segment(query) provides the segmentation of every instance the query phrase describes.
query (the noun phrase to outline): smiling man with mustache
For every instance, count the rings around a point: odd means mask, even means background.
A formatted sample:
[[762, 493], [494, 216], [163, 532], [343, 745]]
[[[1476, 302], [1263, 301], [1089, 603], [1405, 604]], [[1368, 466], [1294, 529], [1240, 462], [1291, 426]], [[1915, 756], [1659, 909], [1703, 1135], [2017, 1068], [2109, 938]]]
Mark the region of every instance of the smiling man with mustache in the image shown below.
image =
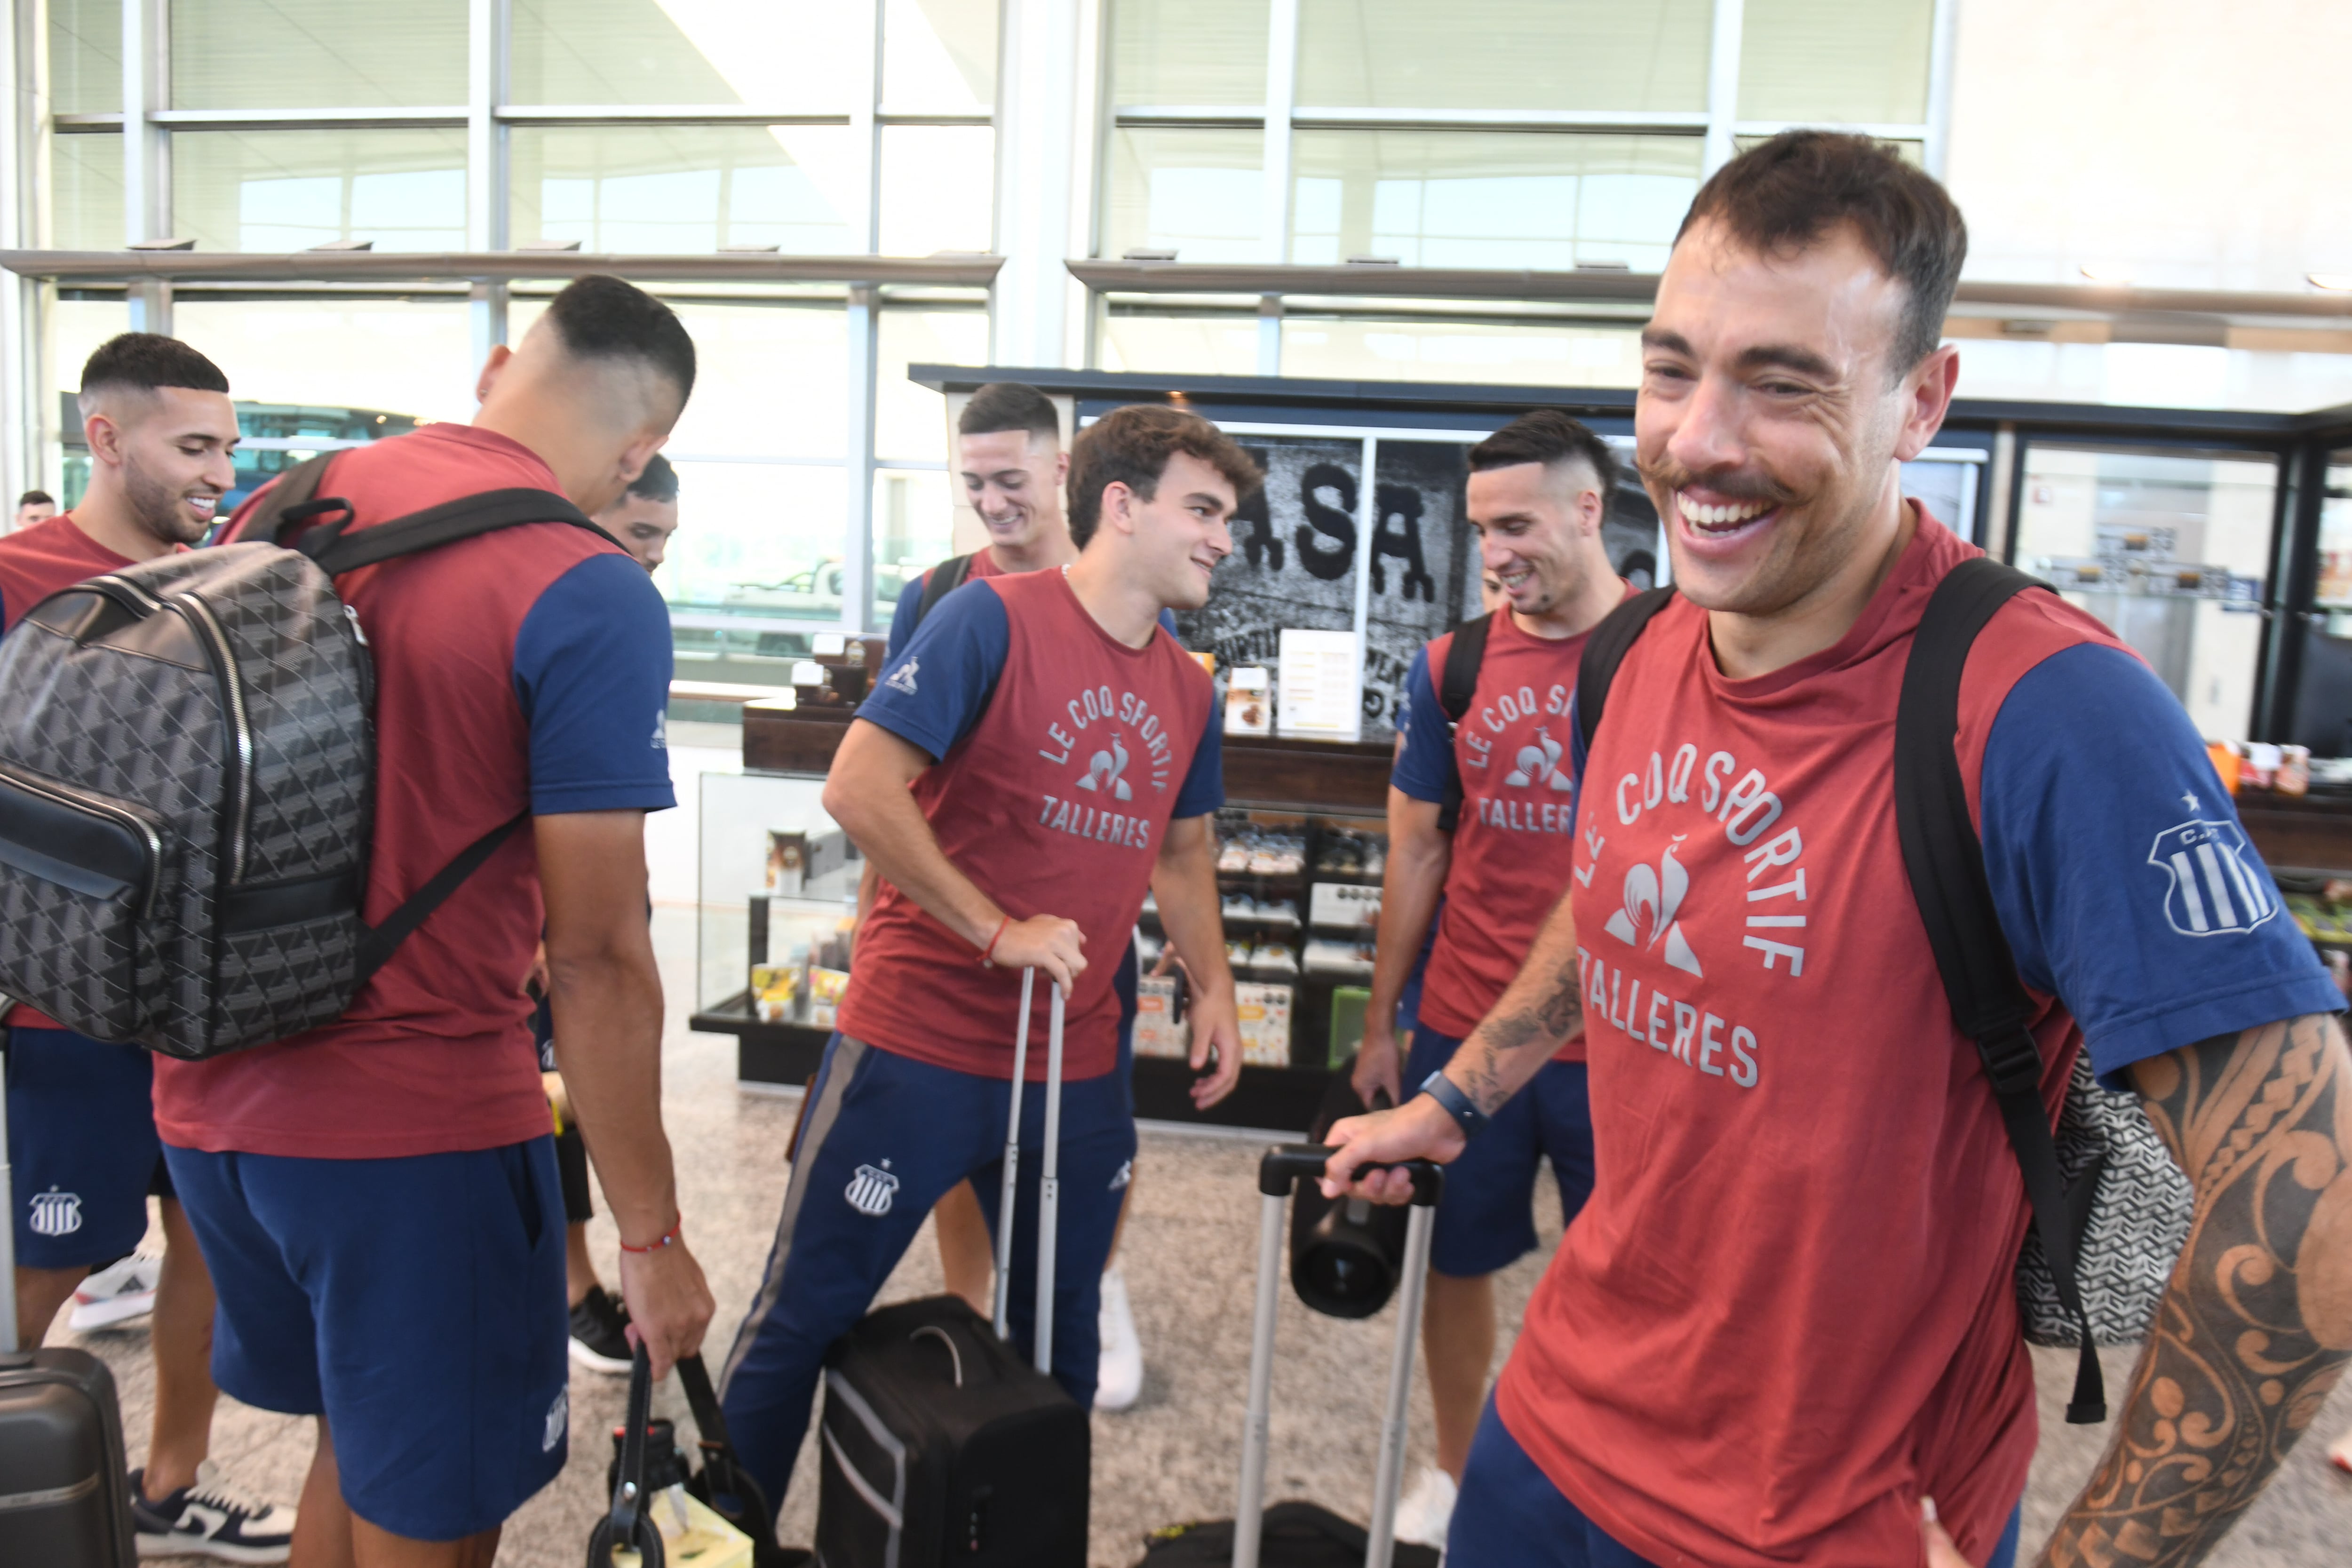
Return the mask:
[[[1939, 184], [1864, 137], [1801, 131], [1772, 138], [1713, 175], [1683, 224], [1644, 332], [1636, 457], [1665, 528], [1676, 591], [1627, 653], [1578, 774], [1575, 874], [1519, 975], [1423, 1095], [1390, 1114], [1339, 1124], [1326, 1184], [1396, 1202], [1400, 1178], [1363, 1164], [1422, 1153], [1450, 1160], [1580, 1026], [1587, 1039], [1596, 1184], [1538, 1292], [1472, 1448], [1448, 1550], [1454, 1565], [2006, 1568], [2018, 1555], [2019, 1503], [2036, 1444], [2032, 1366], [2021, 1336], [2012, 1279], [2029, 1209], [1988, 1073], [1955, 1023], [1905, 868], [1891, 787], [1897, 693], [1931, 592], [1976, 551], [1901, 492], [1901, 466], [1930, 443], [1952, 398], [1961, 353], [1938, 341], [1967, 247], [1961, 216]], [[2134, 1090], [2196, 1191], [2196, 1215], [2102, 1466], [2037, 1560], [2050, 1565], [2200, 1563], [2259, 1493], [2352, 1357], [2352, 1075], [2333, 988], [2251, 849], [2189, 719], [2155, 675], [2098, 622], [2045, 592], [2003, 603], [1971, 646], [1951, 740], [1979, 825], [1992, 903], [2024, 989], [2043, 1101], [2055, 1111], [2081, 1051], [2111, 1089]]]

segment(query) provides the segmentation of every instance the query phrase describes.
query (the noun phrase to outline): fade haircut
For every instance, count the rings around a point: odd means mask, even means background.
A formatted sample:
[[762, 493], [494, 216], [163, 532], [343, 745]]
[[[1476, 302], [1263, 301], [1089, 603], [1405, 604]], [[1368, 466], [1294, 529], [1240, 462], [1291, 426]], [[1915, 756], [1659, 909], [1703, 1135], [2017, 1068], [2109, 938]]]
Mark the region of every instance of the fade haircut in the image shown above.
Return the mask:
[[124, 332], [104, 342], [86, 362], [79, 386], [78, 406], [85, 418], [92, 412], [100, 396], [108, 391], [128, 391], [149, 395], [164, 387], [184, 388], [227, 395], [230, 389], [227, 378], [206, 356], [179, 340], [155, 333]]
[[615, 276], [591, 274], [578, 278], [552, 299], [544, 319], [553, 325], [566, 350], [575, 358], [635, 360], [650, 365], [676, 387], [681, 410], [690, 395], [696, 376], [696, 352], [690, 336], [671, 308]]
[[679, 480], [675, 468], [665, 456], [656, 451], [650, 458], [639, 476], [627, 486], [625, 495], [657, 503], [674, 503], [679, 496]]
[[1531, 463], [1551, 467], [1574, 460], [1591, 467], [1605, 514], [1621, 478], [1619, 462], [1610, 446], [1585, 425], [1555, 408], [1531, 410], [1474, 446], [1468, 453], [1468, 468], [1474, 473]]
[[1072, 448], [1069, 479], [1068, 528], [1074, 542], [1084, 551], [1097, 530], [1103, 491], [1109, 483], [1121, 482], [1142, 500], [1154, 500], [1158, 484], [1172, 457], [1181, 452], [1211, 466], [1234, 486], [1237, 502], [1254, 493], [1264, 480], [1259, 463], [1209, 420], [1198, 415], [1160, 405], [1139, 405], [1117, 408], [1081, 432]]
[[1016, 431], [1025, 432], [1034, 439], [1043, 437], [1059, 445], [1062, 431], [1055, 406], [1046, 395], [1034, 386], [1016, 383], [992, 383], [982, 385], [972, 394], [958, 417], [958, 433], [963, 437]]
[[1886, 274], [1904, 284], [1908, 294], [1894, 347], [1892, 369], [1898, 378], [1936, 349], [1967, 253], [1967, 229], [1961, 214], [1940, 183], [1866, 136], [1801, 129], [1781, 132], [1727, 163], [1703, 184], [1676, 235], [1677, 241], [1702, 219], [1720, 223], [1738, 241], [1760, 256], [1784, 254], [1808, 247], [1841, 226], [1853, 228]]
[[47, 492], [37, 489], [26, 492], [20, 496], [17, 505], [19, 509], [31, 504], [56, 505], [55, 498]]

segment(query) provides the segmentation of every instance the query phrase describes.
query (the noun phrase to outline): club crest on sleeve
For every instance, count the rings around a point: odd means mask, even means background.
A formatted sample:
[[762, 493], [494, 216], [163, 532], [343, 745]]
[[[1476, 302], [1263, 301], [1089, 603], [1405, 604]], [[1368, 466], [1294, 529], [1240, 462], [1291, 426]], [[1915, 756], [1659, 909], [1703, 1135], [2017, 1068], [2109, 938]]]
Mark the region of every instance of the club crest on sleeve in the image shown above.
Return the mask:
[[2251, 931], [2277, 914], [2277, 903], [2238, 826], [2234, 822], [2190, 820], [2156, 835], [2147, 862], [2164, 873], [2168, 883], [2163, 912], [2173, 931], [2185, 936], [2202, 937]]
[[845, 1196], [853, 1208], [871, 1217], [879, 1217], [888, 1214], [899, 1184], [898, 1178], [885, 1169], [861, 1163], [845, 1190]]
[[919, 669], [919, 660], [910, 657], [902, 662], [885, 680], [884, 685], [908, 697], [918, 695], [917, 677]]

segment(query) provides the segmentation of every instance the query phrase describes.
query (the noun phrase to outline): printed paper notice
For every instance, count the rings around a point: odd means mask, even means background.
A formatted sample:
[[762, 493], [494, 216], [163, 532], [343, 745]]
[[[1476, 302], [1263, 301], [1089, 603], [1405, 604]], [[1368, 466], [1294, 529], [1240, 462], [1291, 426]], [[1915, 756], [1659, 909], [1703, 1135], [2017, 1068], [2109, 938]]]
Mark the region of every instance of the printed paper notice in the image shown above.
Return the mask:
[[1332, 740], [1356, 741], [1361, 732], [1361, 666], [1359, 640], [1355, 632], [1284, 628], [1279, 633], [1277, 723], [1282, 735]]

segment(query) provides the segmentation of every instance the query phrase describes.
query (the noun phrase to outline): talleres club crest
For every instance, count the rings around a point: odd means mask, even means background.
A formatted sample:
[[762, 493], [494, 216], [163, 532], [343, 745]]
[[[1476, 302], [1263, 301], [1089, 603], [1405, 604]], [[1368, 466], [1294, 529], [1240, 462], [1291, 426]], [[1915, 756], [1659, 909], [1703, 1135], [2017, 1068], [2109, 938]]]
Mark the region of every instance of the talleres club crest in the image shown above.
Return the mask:
[[2277, 913], [2277, 903], [2235, 822], [2191, 820], [2157, 834], [2147, 861], [2165, 873], [2168, 882], [2164, 910], [2171, 930], [2184, 936], [2203, 937], [2250, 932]]

